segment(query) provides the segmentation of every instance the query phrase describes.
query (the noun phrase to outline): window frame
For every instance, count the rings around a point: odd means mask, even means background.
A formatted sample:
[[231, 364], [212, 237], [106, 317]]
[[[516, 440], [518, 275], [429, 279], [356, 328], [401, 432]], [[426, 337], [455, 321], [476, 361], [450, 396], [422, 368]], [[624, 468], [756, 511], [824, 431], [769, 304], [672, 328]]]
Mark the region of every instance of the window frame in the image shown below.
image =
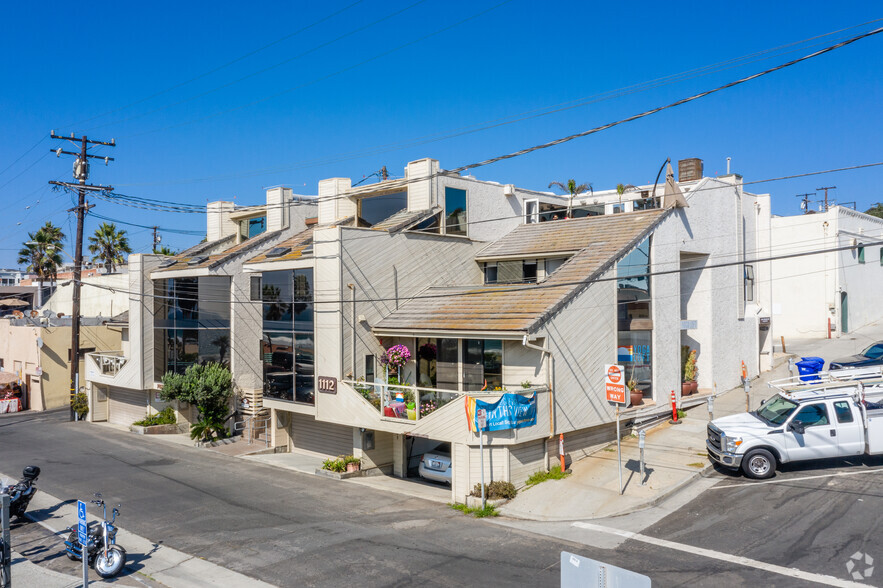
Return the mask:
[[752, 264], [745, 264], [743, 267], [743, 294], [745, 303], [754, 301], [755, 279], [756, 281], [754, 267]]
[[[833, 405], [834, 411], [838, 424], [847, 424], [852, 423], [855, 421], [852, 410], [850, 406], [848, 401], [844, 401], [834, 401]], [[838, 405], [845, 406], [846, 409], [845, 414], [838, 410]], [[848, 415], [848, 419], [840, 418], [844, 414]]]
[[[456, 188], [452, 186], [445, 186], [444, 189], [445, 196], [444, 215], [445, 220], [444, 225], [444, 234], [449, 235], [468, 236], [469, 215], [468, 214], [468, 201], [469, 199], [468, 190], [461, 188]], [[451, 216], [448, 199], [449, 192], [463, 192], [463, 217], [462, 222], [459, 218], [455, 224], [450, 223]], [[452, 230], [453, 225], [456, 229]]]
[[[534, 224], [539, 222], [539, 199], [527, 199], [523, 201], [523, 220], [524, 224]], [[527, 212], [531, 204], [535, 207], [533, 213]]]
[[[819, 403], [807, 404], [800, 407], [794, 415], [791, 422], [798, 422], [805, 428], [820, 426], [831, 426], [831, 421], [830, 416], [827, 410], [826, 402], [821, 402]], [[802, 412], [808, 409], [819, 407], [824, 414], [825, 422], [820, 422], [808, 423], [798, 418]]]

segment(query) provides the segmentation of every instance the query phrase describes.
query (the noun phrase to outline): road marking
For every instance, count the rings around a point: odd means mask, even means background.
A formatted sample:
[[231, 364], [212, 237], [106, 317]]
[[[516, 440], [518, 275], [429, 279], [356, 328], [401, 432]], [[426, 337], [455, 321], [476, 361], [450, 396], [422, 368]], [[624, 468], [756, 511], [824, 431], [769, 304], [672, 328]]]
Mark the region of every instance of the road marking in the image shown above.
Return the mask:
[[593, 531], [617, 535], [630, 539], [695, 555], [750, 567], [785, 576], [832, 586], [853, 587], [865, 586], [867, 585], [831, 576], [802, 571], [796, 568], [788, 568], [744, 557], [666, 540], [628, 531], [610, 528], [590, 523], [580, 522], [573, 522], [572, 526]]
[[883, 468], [867, 470], [853, 472], [842, 472], [813, 476], [807, 476], [796, 478], [791, 478], [776, 480], [770, 480], [758, 482], [752, 482], [719, 486], [715, 486], [709, 489], [711, 490], [748, 487], [760, 485], [773, 484], [798, 481], [818, 479], [833, 477], [847, 476], [877, 473], [883, 473]]

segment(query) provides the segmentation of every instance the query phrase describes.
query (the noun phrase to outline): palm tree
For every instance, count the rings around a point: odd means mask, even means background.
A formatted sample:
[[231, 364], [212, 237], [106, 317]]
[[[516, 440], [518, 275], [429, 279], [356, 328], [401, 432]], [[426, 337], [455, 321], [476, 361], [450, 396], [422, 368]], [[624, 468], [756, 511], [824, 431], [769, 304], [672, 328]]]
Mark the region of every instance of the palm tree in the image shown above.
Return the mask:
[[116, 266], [121, 265], [125, 262], [123, 254], [132, 252], [125, 235], [126, 231], [121, 229], [118, 232], [114, 224], [105, 222], [95, 231], [95, 235], [89, 237], [89, 251], [95, 255], [95, 258], [102, 260], [108, 273], [113, 272]]
[[161, 246], [163, 247], [153, 249], [153, 253], [158, 255], [173, 256], [178, 253], [165, 246]]
[[28, 233], [28, 239], [18, 253], [17, 263], [26, 265], [26, 271], [36, 274], [40, 290], [42, 302], [43, 283], [45, 280], [54, 281], [57, 277], [58, 269], [63, 263], [61, 255], [61, 243], [65, 237], [60, 228], [47, 221], [45, 225], [34, 233]]
[[577, 185], [574, 179], [568, 179], [565, 183], [554, 181], [549, 184], [548, 188], [556, 187], [563, 192], [569, 192], [569, 197], [566, 218], [570, 218], [572, 213], [572, 204], [574, 196], [587, 190], [592, 191], [593, 194], [592, 183], [585, 183]]

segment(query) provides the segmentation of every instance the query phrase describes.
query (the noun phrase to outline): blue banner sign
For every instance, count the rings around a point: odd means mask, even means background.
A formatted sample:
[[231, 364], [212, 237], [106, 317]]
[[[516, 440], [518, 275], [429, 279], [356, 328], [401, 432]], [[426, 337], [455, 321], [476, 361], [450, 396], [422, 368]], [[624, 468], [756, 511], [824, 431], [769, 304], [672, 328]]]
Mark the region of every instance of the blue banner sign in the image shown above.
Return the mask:
[[512, 393], [506, 393], [497, 401], [492, 403], [480, 400], [470, 396], [466, 396], [466, 408], [468, 425], [472, 432], [478, 432], [476, 417], [476, 411], [483, 408], [486, 412], [487, 426], [482, 430], [491, 431], [528, 427], [535, 425], [537, 420], [537, 395], [535, 391], [531, 396], [524, 396]]

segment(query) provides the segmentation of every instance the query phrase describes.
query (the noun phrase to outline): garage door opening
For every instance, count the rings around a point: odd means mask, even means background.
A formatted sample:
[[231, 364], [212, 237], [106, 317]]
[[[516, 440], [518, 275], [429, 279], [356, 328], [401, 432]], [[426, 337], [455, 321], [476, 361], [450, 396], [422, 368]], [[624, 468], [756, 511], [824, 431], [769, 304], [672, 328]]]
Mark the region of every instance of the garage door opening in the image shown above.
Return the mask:
[[406, 442], [407, 456], [407, 479], [422, 482], [430, 485], [449, 488], [452, 486], [454, 466], [450, 442], [414, 437], [407, 437]]

